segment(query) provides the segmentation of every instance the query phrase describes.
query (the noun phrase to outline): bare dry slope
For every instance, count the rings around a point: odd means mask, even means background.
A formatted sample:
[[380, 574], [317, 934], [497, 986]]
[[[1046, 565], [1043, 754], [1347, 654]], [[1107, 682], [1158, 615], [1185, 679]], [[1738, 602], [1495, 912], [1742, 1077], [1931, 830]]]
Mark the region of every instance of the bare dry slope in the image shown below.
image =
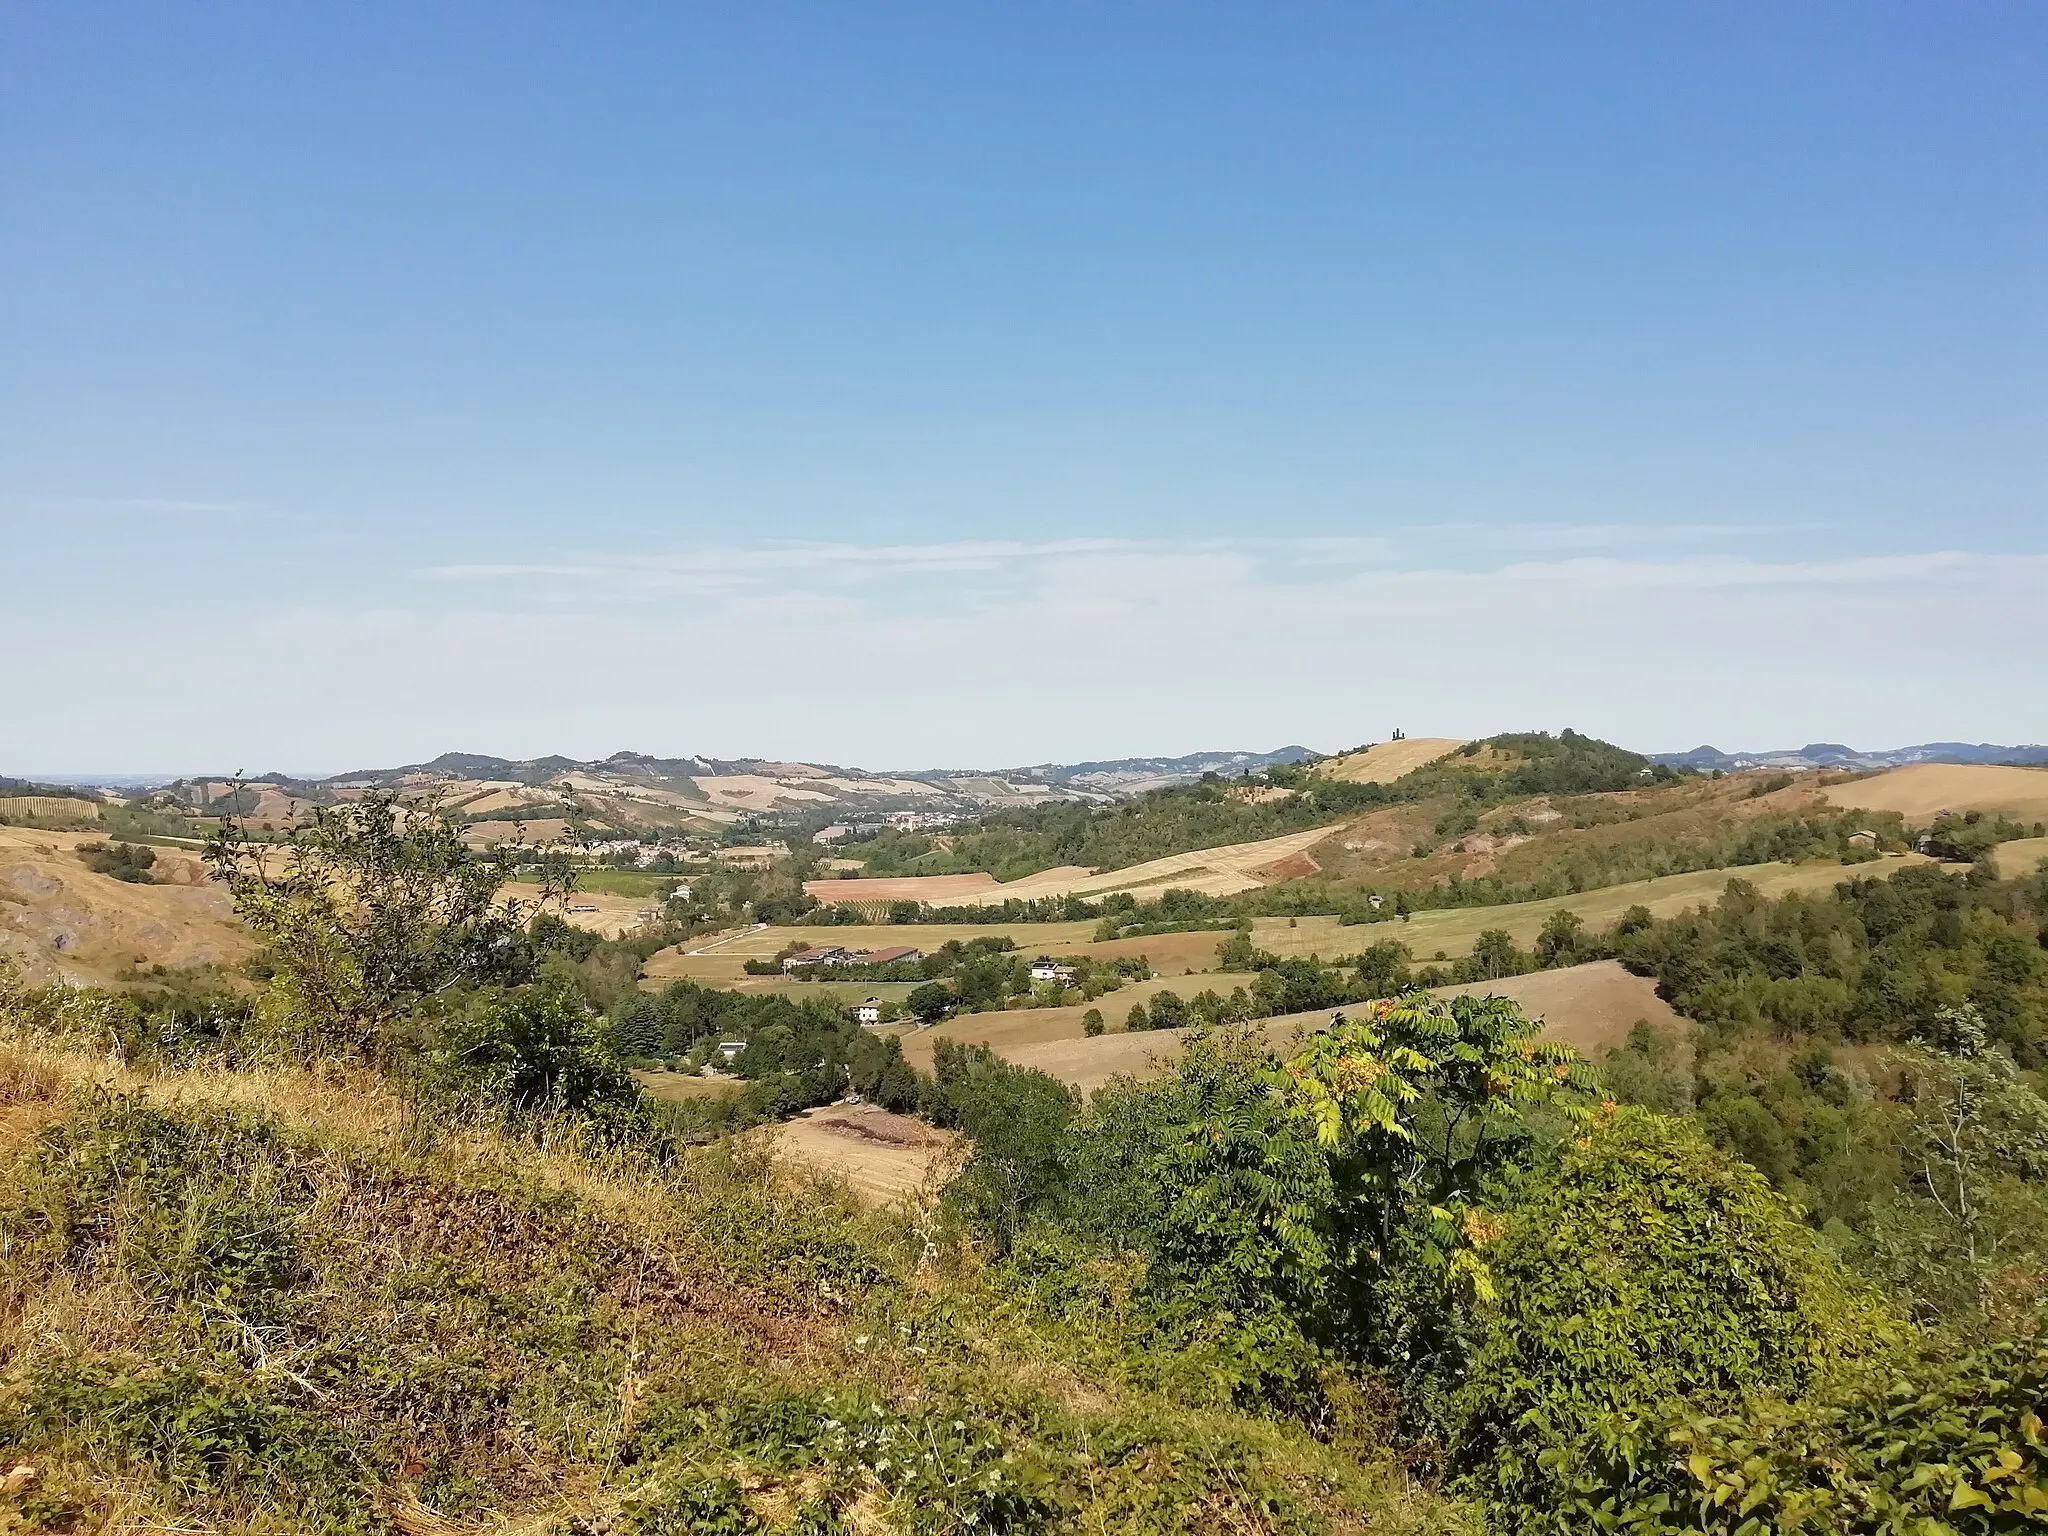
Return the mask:
[[106, 984], [127, 969], [236, 963], [252, 952], [253, 942], [234, 916], [225, 890], [207, 883], [197, 859], [160, 849], [156, 871], [166, 884], [129, 884], [88, 870], [76, 855], [79, 843], [96, 840], [92, 835], [0, 826], [0, 951], [13, 957], [31, 980]]
[[1882, 772], [1866, 779], [1829, 786], [1824, 793], [1831, 803], [1845, 808], [1897, 812], [1913, 823], [1926, 823], [1941, 811], [1998, 813], [2029, 823], [2048, 819], [2048, 769], [1993, 765], [1915, 764]]
[[812, 1110], [758, 1132], [783, 1154], [844, 1180], [859, 1194], [880, 1204], [914, 1193], [931, 1181], [934, 1169], [952, 1157], [962, 1141], [958, 1133], [934, 1128], [918, 1120], [883, 1110], [877, 1106], [840, 1104]]
[[1373, 745], [1362, 751], [1331, 759], [1318, 765], [1318, 774], [1341, 781], [1364, 783], [1389, 783], [1466, 745], [1464, 740], [1441, 738], [1405, 738]]

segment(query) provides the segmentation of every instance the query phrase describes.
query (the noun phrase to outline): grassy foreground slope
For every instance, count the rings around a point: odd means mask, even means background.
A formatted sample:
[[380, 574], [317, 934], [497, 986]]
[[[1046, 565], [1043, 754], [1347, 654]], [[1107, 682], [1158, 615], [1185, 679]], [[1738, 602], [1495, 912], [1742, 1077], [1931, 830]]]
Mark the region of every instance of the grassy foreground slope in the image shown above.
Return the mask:
[[1357, 1444], [1320, 1445], [1298, 1426], [1237, 1413], [1218, 1400], [1198, 1357], [1145, 1354], [1111, 1290], [1089, 1328], [1046, 1329], [968, 1253], [931, 1259], [931, 1202], [887, 1219], [727, 1146], [664, 1167], [544, 1135], [525, 1138], [424, 1118], [374, 1076], [338, 1068], [183, 1072], [154, 1078], [108, 1066], [103, 1057], [0, 1030], [0, 1444], [11, 1472], [0, 1500], [0, 1530], [860, 1532], [1026, 1528], [1133, 1531], [1451, 1530], [1450, 1507], [1409, 1491]]

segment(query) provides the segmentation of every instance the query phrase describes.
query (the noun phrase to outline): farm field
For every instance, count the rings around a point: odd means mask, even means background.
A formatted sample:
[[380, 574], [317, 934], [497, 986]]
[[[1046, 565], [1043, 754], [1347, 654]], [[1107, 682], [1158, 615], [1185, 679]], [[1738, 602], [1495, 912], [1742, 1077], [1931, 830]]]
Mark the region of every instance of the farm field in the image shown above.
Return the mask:
[[[828, 997], [836, 998], [841, 1005], [849, 1008], [870, 996], [901, 1004], [920, 982], [803, 981], [777, 976], [744, 976], [738, 981], [727, 985], [725, 989], [745, 995], [774, 995], [786, 997], [795, 1002]], [[673, 983], [674, 978], [656, 981], [643, 978], [639, 985], [642, 991], [658, 991]]]
[[1119, 1031], [1133, 1004], [1150, 1002], [1159, 992], [1173, 990], [1185, 1000], [1200, 990], [1211, 989], [1227, 996], [1234, 987], [1251, 987], [1256, 977], [1250, 973], [1208, 973], [1131, 983], [1090, 1003], [1054, 1008], [1015, 1009], [958, 1016], [927, 1029], [910, 1030], [902, 1036], [905, 1060], [922, 1071], [931, 1071], [937, 1040], [950, 1039], [963, 1044], [986, 1044], [1006, 1057], [1014, 1048], [1054, 1041], [1085, 1038], [1082, 1018], [1090, 1008], [1100, 1009], [1111, 1032]]
[[701, 1077], [683, 1073], [652, 1070], [636, 1070], [631, 1074], [649, 1096], [674, 1102], [735, 1097], [745, 1092], [747, 1084], [744, 1080], [728, 1077]]
[[1091, 943], [1063, 952], [1100, 960], [1145, 958], [1156, 975], [1172, 977], [1215, 970], [1219, 949], [1229, 934], [1211, 930], [1134, 937]]
[[2048, 837], [2012, 841], [1998, 845], [1992, 853], [1999, 872], [2003, 878], [2011, 879], [2031, 875], [2048, 859]]
[[[1230, 895], [1315, 870], [1315, 865], [1301, 856], [1339, 830], [1333, 825], [1273, 838], [1177, 854], [1115, 871], [1094, 873], [1073, 866], [1050, 870], [1000, 884], [985, 876], [937, 876], [863, 880], [823, 880], [806, 882], [805, 891], [823, 902], [864, 904], [916, 899], [940, 906], [976, 901], [1053, 898], [1071, 895], [1097, 897], [1121, 891], [1155, 891], [1170, 887], [1191, 889], [1214, 896]], [[958, 883], [972, 880], [987, 882], [970, 886]]]
[[1008, 936], [1027, 955], [1078, 952], [1092, 937], [1096, 925], [1091, 920], [1071, 923], [960, 925], [950, 924], [768, 927], [706, 936], [657, 952], [643, 969], [643, 979], [661, 981], [684, 979], [728, 987], [746, 978], [744, 961], [769, 958], [794, 941], [807, 945], [831, 944], [859, 950], [909, 945], [929, 953], [951, 939], [966, 940], [984, 936]]
[[[1496, 981], [1435, 989], [1438, 995], [1493, 995], [1511, 997], [1544, 1023], [1542, 1034], [1593, 1056], [1622, 1041], [1637, 1018], [1681, 1031], [1688, 1026], [1656, 994], [1653, 982], [1628, 973], [1618, 962], [1604, 961]], [[1151, 1077], [1167, 1069], [1190, 1030], [1080, 1036], [1078, 1031], [1062, 1038], [991, 1042], [999, 1054], [1018, 1065], [1044, 1071], [1088, 1095], [1117, 1075]], [[1276, 1049], [1286, 1050], [1297, 1040], [1325, 1027], [1343, 1008], [1258, 1020], [1254, 1025]], [[905, 1039], [905, 1055], [910, 1057], [911, 1040]]]
[[1915, 824], [1929, 822], [1939, 811], [2000, 813], [2024, 823], [2048, 820], [2048, 769], [1991, 765], [1911, 764], [1856, 781], [1828, 786], [1824, 793], [1832, 804], [1846, 808], [1896, 812]]
[[[645, 914], [661, 905], [656, 898], [620, 895], [599, 891], [587, 892], [579, 890], [570, 895], [568, 911], [556, 909], [566, 923], [615, 939], [640, 927], [647, 921]], [[504, 887], [505, 896], [531, 902], [540, 895], [540, 887], [526, 882], [512, 882]]]
[[0, 823], [82, 821], [96, 821], [100, 819], [100, 806], [95, 802], [65, 797], [43, 796], [0, 796]]
[[1466, 744], [1462, 739], [1430, 738], [1408, 738], [1376, 744], [1362, 751], [1331, 759], [1317, 765], [1318, 775], [1345, 782], [1372, 783], [1390, 783], [1449, 754]]
[[131, 968], [237, 964], [254, 951], [252, 940], [234, 917], [226, 890], [206, 882], [203, 866], [194, 858], [159, 850], [155, 872], [165, 884], [129, 884], [88, 870], [75, 853], [79, 843], [99, 840], [92, 834], [0, 826], [0, 952], [17, 961], [29, 981], [105, 984]]
[[838, 1104], [808, 1111], [779, 1124], [748, 1133], [767, 1142], [777, 1153], [813, 1170], [845, 1180], [857, 1194], [883, 1205], [915, 1193], [933, 1181], [934, 1170], [952, 1159], [961, 1141], [958, 1133], [935, 1128], [913, 1118], [891, 1113], [876, 1106]]
[[1481, 932], [1502, 929], [1524, 948], [1533, 942], [1551, 913], [1569, 908], [1594, 930], [1610, 926], [1629, 906], [1641, 904], [1659, 918], [1716, 901], [1730, 879], [1743, 879], [1773, 898], [1794, 891], [1826, 891], [1847, 878], [1889, 874], [1908, 863], [1932, 862], [1919, 855], [1902, 855], [1865, 865], [1771, 863], [1672, 875], [1526, 903], [1417, 912], [1410, 919], [1346, 927], [1334, 916], [1303, 917], [1254, 919], [1253, 940], [1258, 947], [1285, 958], [1316, 954], [1327, 960], [1358, 953], [1374, 943], [1389, 939], [1406, 944], [1416, 960], [1427, 962], [1439, 952], [1452, 959], [1468, 953]]

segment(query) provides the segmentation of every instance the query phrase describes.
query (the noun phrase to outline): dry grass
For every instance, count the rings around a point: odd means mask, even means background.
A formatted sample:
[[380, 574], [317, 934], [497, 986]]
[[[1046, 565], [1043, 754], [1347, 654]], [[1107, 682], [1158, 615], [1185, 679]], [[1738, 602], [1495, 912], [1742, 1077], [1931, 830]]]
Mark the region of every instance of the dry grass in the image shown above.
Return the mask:
[[1571, 1045], [1585, 1055], [1595, 1058], [1623, 1041], [1638, 1019], [1680, 1036], [1690, 1032], [1690, 1024], [1658, 995], [1653, 980], [1632, 974], [1616, 960], [1604, 960], [1490, 982], [1477, 982], [1434, 989], [1436, 996], [1503, 996], [1518, 1002], [1527, 1014], [1544, 1021], [1543, 1037]]
[[1211, 971], [1217, 968], [1218, 950], [1229, 934], [1212, 930], [1134, 937], [1091, 943], [1061, 953], [1101, 960], [1145, 958], [1157, 976], [1175, 976]]
[[1997, 845], [1993, 851], [1993, 857], [2001, 877], [2007, 879], [2020, 878], [2034, 874], [2048, 858], [2048, 837], [2017, 840]]
[[[1542, 1037], [1566, 1043], [1593, 1057], [1622, 1041], [1638, 1019], [1682, 1033], [1690, 1026], [1657, 996], [1653, 982], [1627, 972], [1617, 961], [1602, 961], [1496, 981], [1437, 988], [1435, 996], [1490, 995], [1512, 998], [1542, 1024]], [[1077, 1028], [1060, 1037], [1015, 1035], [989, 1041], [998, 1054], [1018, 1065], [1044, 1071], [1087, 1095], [1119, 1075], [1145, 1079], [1170, 1071], [1190, 1030], [1176, 1030], [1082, 1036]], [[1254, 1024], [1275, 1050], [1288, 1051], [1300, 1038], [1325, 1028], [1345, 1008], [1268, 1018]], [[905, 1040], [906, 1057], [913, 1041]]]
[[1405, 738], [1398, 741], [1379, 743], [1365, 749], [1320, 763], [1315, 769], [1319, 775], [1344, 782], [1390, 783], [1449, 754], [1466, 744], [1462, 739], [1432, 738]]
[[804, 1112], [793, 1119], [754, 1133], [779, 1153], [844, 1182], [864, 1199], [885, 1205], [914, 1194], [933, 1182], [935, 1173], [954, 1170], [967, 1149], [960, 1135], [871, 1105], [836, 1105]]
[[2048, 769], [1984, 765], [1916, 764], [1885, 771], [1865, 779], [1829, 786], [1824, 793], [1832, 804], [1847, 808], [1897, 812], [1914, 824], [1926, 823], [1941, 811], [1997, 813], [2028, 823], [2048, 819]]
[[1327, 960], [1359, 953], [1377, 941], [1403, 942], [1418, 961], [1428, 961], [1440, 952], [1449, 959], [1468, 954], [1482, 931], [1502, 929], [1523, 947], [1532, 944], [1551, 913], [1570, 909], [1596, 930], [1610, 926], [1630, 905], [1645, 905], [1654, 916], [1668, 917], [1689, 907], [1713, 904], [1731, 879], [1745, 880], [1767, 896], [1830, 890], [1845, 879], [1892, 874], [1904, 864], [1930, 862], [1918, 855], [1905, 855], [1862, 866], [1764, 864], [1668, 876], [1526, 903], [1418, 912], [1408, 919], [1345, 927], [1335, 916], [1255, 919], [1252, 935], [1256, 946], [1286, 958], [1316, 954]]
[[[622, 937], [658, 919], [661, 900], [656, 896], [622, 896], [608, 893], [578, 890], [571, 894], [566, 906], [554, 909], [565, 922], [610, 938]], [[504, 886], [504, 896], [531, 903], [541, 896], [540, 886], [515, 881]]]
[[235, 964], [253, 952], [253, 941], [235, 917], [225, 889], [205, 882], [203, 869], [195, 859], [160, 850], [155, 871], [168, 883], [131, 884], [89, 871], [76, 855], [79, 843], [98, 840], [94, 834], [0, 826], [0, 953], [17, 959], [30, 980], [108, 983], [129, 968]]
[[936, 906], [1081, 896], [1095, 898], [1121, 891], [1157, 893], [1158, 888], [1184, 888], [1215, 896], [1230, 895], [1314, 870], [1295, 862], [1338, 830], [1327, 826], [1268, 839], [1177, 854], [1115, 871], [1096, 873], [1077, 867], [1062, 867], [998, 884], [985, 875], [912, 877], [881, 880], [822, 880], [806, 882], [805, 890], [822, 902], [862, 904], [881, 901], [917, 900]]
[[1084, 1016], [1091, 1008], [1100, 1010], [1109, 1029], [1119, 1030], [1134, 1004], [1147, 1004], [1161, 992], [1172, 990], [1184, 1001], [1206, 988], [1227, 997], [1235, 987], [1250, 987], [1256, 979], [1253, 974], [1218, 972], [1132, 983], [1091, 1003], [1053, 1008], [1014, 1009], [957, 1016], [930, 1028], [912, 1031], [903, 1037], [904, 1058], [920, 1070], [931, 1071], [937, 1040], [950, 1039], [963, 1044], [985, 1044], [1007, 1058], [1015, 1048], [1084, 1036]]
[[747, 1084], [743, 1080], [729, 1077], [700, 1077], [683, 1073], [652, 1070], [636, 1070], [631, 1074], [650, 1097], [675, 1102], [736, 1097], [745, 1092]]

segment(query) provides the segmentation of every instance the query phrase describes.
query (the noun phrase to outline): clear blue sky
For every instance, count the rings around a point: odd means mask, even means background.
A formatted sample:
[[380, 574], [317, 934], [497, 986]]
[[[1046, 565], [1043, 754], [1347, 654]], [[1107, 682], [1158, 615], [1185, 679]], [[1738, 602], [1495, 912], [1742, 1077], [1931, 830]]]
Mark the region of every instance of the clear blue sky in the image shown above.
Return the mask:
[[1643, 747], [2048, 737], [2048, 15], [2044, 5], [436, 5], [12, 4], [0, 14], [0, 587], [14, 658], [0, 772], [353, 766], [447, 750], [779, 754], [888, 766], [1003, 762], [1575, 724]]

